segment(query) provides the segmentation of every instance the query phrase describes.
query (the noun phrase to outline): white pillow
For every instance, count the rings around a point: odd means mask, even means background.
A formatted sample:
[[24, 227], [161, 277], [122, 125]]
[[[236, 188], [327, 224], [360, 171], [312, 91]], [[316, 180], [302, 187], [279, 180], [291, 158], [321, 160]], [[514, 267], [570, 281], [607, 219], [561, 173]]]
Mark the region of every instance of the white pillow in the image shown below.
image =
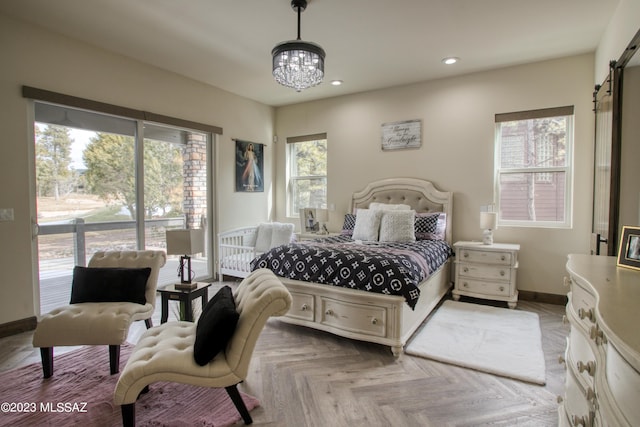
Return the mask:
[[382, 210], [361, 209], [357, 209], [356, 214], [356, 219], [352, 237], [353, 240], [373, 241], [377, 241], [382, 213]]
[[415, 210], [391, 210], [389, 211], [383, 211], [380, 227], [379, 236], [379, 240], [385, 242], [412, 242], [416, 240], [414, 228], [415, 216]]
[[411, 210], [411, 206], [404, 204], [390, 204], [375, 202], [373, 202], [369, 204], [369, 209], [390, 210]]
[[255, 245], [256, 252], [265, 252], [270, 249], [272, 239], [273, 231], [273, 223], [262, 223], [258, 225], [257, 234]]
[[272, 225], [272, 237], [270, 245], [270, 248], [290, 243], [294, 230], [294, 224], [290, 223], [282, 223], [274, 222]]

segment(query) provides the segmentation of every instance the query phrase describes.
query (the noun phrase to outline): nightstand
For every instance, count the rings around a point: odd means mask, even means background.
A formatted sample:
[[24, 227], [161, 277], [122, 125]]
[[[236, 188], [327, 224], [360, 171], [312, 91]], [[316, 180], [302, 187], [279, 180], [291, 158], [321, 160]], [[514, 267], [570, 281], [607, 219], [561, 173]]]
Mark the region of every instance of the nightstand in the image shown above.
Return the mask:
[[481, 242], [469, 242], [461, 241], [454, 244], [456, 254], [455, 269], [455, 285], [452, 292], [454, 300], [459, 300], [461, 295], [485, 299], [504, 301], [508, 303], [509, 308], [513, 309], [517, 306], [518, 294], [516, 286], [516, 274], [518, 266], [518, 253], [520, 248], [519, 244], [498, 243], [486, 245]]

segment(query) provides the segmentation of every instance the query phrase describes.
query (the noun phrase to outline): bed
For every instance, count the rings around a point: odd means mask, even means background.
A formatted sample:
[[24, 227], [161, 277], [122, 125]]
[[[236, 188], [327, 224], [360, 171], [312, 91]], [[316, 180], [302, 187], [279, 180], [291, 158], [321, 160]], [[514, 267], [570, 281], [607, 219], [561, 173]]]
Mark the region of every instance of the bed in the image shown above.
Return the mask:
[[[394, 294], [375, 292], [347, 287], [342, 283], [337, 286], [290, 278], [288, 274], [273, 267], [269, 260], [284, 256], [284, 252], [300, 249], [313, 252], [314, 242], [301, 242], [272, 249], [252, 261], [252, 269], [269, 268], [279, 275], [293, 297], [293, 304], [288, 313], [279, 319], [289, 323], [326, 331], [343, 337], [391, 346], [392, 354], [399, 356], [408, 340], [448, 291], [451, 286], [450, 276], [452, 250], [439, 267], [427, 273], [427, 277], [416, 283], [418, 297], [410, 301], [405, 290]], [[450, 249], [452, 234], [453, 193], [440, 191], [429, 181], [411, 178], [394, 178], [373, 182], [351, 196], [351, 212], [369, 208], [371, 203], [390, 205], [407, 205], [418, 214], [425, 215], [439, 213], [439, 219], [446, 218], [441, 231], [441, 239]], [[330, 238], [317, 241], [320, 246], [336, 243]], [[368, 242], [353, 240], [350, 245], [367, 246]], [[341, 241], [337, 243], [349, 247], [349, 242]], [[376, 283], [369, 283], [369, 288], [375, 288]], [[319, 278], [311, 274], [306, 274], [311, 278]], [[409, 262], [403, 258], [401, 262]]]

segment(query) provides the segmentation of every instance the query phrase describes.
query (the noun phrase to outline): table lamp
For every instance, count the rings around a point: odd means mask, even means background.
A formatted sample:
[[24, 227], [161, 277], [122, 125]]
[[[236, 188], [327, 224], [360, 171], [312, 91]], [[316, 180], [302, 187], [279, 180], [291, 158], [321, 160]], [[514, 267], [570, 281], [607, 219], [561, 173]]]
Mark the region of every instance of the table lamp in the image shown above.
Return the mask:
[[318, 234], [327, 234], [326, 227], [326, 222], [328, 222], [328, 210], [326, 209], [316, 209], [316, 219], [318, 222], [319, 227], [318, 228]]
[[204, 229], [181, 229], [179, 230], [166, 230], [167, 255], [180, 255], [180, 262], [178, 270], [178, 275], [181, 279], [181, 283], [175, 285], [176, 289], [194, 289], [198, 285], [192, 282], [191, 255], [204, 252]]
[[497, 212], [480, 212], [480, 228], [484, 230], [483, 235], [483, 244], [488, 245], [493, 244], [493, 230], [497, 229]]

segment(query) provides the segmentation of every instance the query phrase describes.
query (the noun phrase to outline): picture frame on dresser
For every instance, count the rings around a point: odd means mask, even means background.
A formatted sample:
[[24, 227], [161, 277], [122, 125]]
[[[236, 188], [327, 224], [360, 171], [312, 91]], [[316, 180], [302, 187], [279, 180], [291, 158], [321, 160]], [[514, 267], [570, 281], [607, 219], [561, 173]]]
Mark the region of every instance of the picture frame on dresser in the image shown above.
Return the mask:
[[640, 270], [640, 227], [630, 226], [623, 226], [622, 233], [618, 253], [617, 262], [617, 266], [622, 267]]

